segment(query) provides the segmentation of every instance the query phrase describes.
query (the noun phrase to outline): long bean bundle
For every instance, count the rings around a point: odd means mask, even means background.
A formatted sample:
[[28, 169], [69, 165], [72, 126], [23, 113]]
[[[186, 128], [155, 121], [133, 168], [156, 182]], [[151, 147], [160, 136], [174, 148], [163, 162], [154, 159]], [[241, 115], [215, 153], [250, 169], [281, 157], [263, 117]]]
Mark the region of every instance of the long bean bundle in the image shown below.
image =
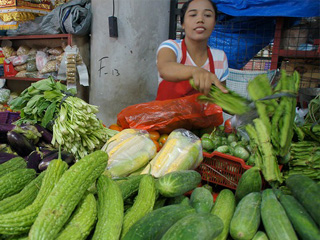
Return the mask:
[[[214, 85], [212, 85], [209, 94], [209, 96], [202, 95], [198, 97], [199, 100], [214, 103], [218, 105], [224, 110], [231, 114], [236, 114], [240, 115], [245, 113], [249, 111], [250, 109], [249, 104], [250, 102], [245, 98], [241, 96], [235, 92], [228, 89], [228, 93], [223, 93], [219, 88]], [[191, 86], [196, 89], [193, 79], [191, 79], [190, 82]]]

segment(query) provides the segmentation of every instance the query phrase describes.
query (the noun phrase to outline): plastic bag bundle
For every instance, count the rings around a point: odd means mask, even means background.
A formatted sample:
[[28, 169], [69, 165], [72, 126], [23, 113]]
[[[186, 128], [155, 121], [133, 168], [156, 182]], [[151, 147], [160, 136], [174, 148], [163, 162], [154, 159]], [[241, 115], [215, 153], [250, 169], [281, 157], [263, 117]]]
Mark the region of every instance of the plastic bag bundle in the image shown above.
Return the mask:
[[156, 154], [156, 146], [150, 138], [148, 132], [143, 130], [125, 129], [108, 140], [108, 142], [103, 146], [102, 150], [108, 153], [109, 157], [107, 168], [110, 173], [115, 177], [124, 177], [146, 165]]
[[183, 170], [194, 169], [199, 166], [203, 159], [201, 140], [195, 135], [191, 132], [185, 129], [177, 129], [170, 133], [166, 142], [162, 148], [141, 173], [142, 174], [148, 174], [149, 172], [155, 177], [161, 177], [167, 173], [179, 170]]

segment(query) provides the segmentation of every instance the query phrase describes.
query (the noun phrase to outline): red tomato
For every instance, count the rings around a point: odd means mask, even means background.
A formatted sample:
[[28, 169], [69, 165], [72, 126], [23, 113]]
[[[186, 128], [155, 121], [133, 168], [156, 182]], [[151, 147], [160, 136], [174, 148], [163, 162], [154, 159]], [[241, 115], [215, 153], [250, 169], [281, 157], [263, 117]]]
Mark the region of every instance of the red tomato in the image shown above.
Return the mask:
[[113, 130], [122, 131], [123, 130], [122, 127], [118, 126], [120, 125], [115, 124], [111, 124], [108, 128]]
[[149, 135], [152, 140], [158, 141], [160, 137], [160, 133], [156, 131], [149, 131]]
[[224, 130], [226, 133], [230, 133], [233, 132], [234, 129], [233, 128], [231, 124], [231, 120], [229, 119], [227, 119], [224, 124]]

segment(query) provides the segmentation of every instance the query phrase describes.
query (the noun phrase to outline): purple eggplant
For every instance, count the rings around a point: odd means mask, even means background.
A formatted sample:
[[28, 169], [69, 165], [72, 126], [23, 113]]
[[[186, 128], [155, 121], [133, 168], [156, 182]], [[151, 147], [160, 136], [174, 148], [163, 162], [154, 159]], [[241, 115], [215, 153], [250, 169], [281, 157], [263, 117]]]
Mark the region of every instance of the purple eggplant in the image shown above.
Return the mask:
[[8, 143], [7, 137], [7, 133], [13, 129], [14, 129], [15, 125], [11, 124], [0, 124], [0, 143]]
[[19, 156], [24, 157], [28, 156], [32, 151], [36, 150], [36, 149], [35, 145], [31, 142], [24, 136], [21, 134], [17, 133], [13, 131], [9, 131], [7, 135], [8, 142], [10, 146]]
[[18, 155], [12, 154], [10, 153], [0, 152], [0, 164], [1, 164], [10, 160], [13, 158], [18, 157]]
[[37, 150], [36, 150], [32, 152], [28, 155], [28, 156], [26, 160], [27, 162], [27, 168], [31, 168], [35, 170], [39, 173], [40, 171], [38, 167], [39, 163], [43, 160], [43, 156], [44, 156], [42, 152]]
[[[51, 161], [59, 158], [59, 153], [60, 152], [56, 151], [51, 154], [50, 153], [46, 155], [43, 159], [39, 164], [38, 167], [40, 171], [44, 171], [48, 166]], [[69, 166], [73, 164], [75, 160], [74, 156], [71, 154], [65, 151], [61, 151], [61, 159], [66, 162]]]
[[48, 130], [40, 125], [36, 124], [35, 126], [39, 132], [40, 132], [42, 136], [41, 138], [44, 142], [48, 143], [51, 143], [53, 136], [53, 134]]

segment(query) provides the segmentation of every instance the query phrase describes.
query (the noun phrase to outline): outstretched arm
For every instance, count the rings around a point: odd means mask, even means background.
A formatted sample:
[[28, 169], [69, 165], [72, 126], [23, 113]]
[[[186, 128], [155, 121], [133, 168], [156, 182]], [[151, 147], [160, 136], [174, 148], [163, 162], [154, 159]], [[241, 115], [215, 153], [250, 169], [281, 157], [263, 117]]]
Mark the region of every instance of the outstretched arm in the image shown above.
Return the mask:
[[159, 50], [157, 58], [157, 65], [160, 77], [168, 81], [176, 82], [186, 80], [193, 78], [196, 86], [198, 90], [206, 95], [209, 93], [212, 84], [214, 84], [224, 92], [226, 93], [227, 91], [219, 80], [216, 75], [202, 68], [194, 66], [189, 66], [181, 64], [176, 62], [176, 56], [172, 49], [167, 48], [163, 48]]

